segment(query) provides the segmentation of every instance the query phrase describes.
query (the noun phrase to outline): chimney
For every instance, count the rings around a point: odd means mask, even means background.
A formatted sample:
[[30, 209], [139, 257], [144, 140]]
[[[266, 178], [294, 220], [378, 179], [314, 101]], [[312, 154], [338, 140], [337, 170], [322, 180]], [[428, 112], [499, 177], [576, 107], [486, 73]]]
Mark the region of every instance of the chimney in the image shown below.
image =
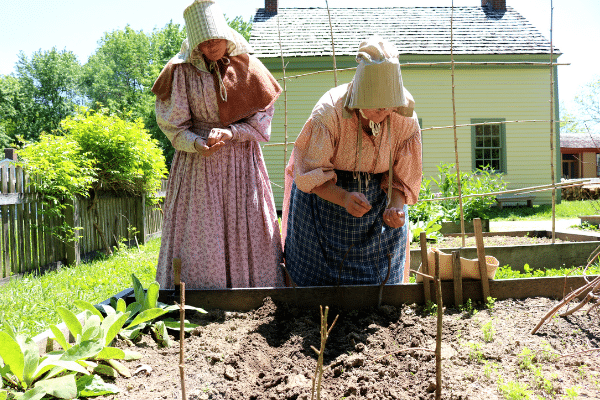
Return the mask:
[[265, 11], [268, 13], [277, 14], [278, 12], [278, 0], [265, 0]]
[[502, 11], [506, 11], [506, 0], [482, 0], [481, 2], [481, 6], [484, 7], [489, 4], [491, 5], [494, 10]]

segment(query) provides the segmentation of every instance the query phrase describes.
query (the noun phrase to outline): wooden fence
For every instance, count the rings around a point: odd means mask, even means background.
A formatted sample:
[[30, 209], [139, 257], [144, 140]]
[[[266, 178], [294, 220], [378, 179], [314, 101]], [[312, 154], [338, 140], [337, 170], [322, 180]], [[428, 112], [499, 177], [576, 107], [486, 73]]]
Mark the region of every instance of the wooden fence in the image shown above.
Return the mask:
[[[50, 217], [44, 213], [44, 205], [37, 194], [32, 191], [29, 185], [29, 179], [20, 167], [16, 167], [6, 159], [0, 163], [0, 279], [29, 272], [45, 270], [61, 264], [78, 264], [84, 255], [113, 248], [122, 240], [136, 240], [140, 244], [153, 237], [160, 235], [162, 228], [162, 216], [161, 203], [154, 205], [147, 204], [144, 197], [119, 197], [101, 193], [97, 196], [95, 209], [89, 210], [91, 199], [77, 198], [66, 201], [66, 212], [60, 217]], [[65, 242], [50, 232], [66, 223], [70, 228], [75, 229], [77, 240]], [[163, 181], [158, 197], [164, 197], [167, 181]]]

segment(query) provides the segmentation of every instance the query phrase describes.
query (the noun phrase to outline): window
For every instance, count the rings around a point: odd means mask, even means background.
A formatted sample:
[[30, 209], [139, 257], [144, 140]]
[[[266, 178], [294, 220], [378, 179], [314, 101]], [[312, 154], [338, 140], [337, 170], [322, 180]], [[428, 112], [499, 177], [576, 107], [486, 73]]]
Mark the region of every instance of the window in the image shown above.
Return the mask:
[[[505, 124], [491, 124], [487, 125], [479, 125], [471, 127], [472, 136], [471, 140], [472, 150], [472, 170], [481, 169], [485, 167], [489, 167], [496, 172], [506, 173], [506, 153]], [[472, 119], [470, 123], [475, 124], [489, 122], [498, 122], [505, 121], [505, 119]]]
[[596, 155], [596, 176], [599, 177], [600, 177], [600, 155], [598, 152]]

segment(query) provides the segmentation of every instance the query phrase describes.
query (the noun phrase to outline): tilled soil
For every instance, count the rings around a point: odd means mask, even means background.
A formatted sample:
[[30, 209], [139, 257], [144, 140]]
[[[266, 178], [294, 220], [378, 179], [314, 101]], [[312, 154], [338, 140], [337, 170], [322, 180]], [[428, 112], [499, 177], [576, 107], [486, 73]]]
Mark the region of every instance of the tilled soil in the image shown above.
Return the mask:
[[[524, 300], [505, 300], [486, 305], [466, 306], [461, 310], [446, 309], [443, 316], [442, 355], [442, 398], [479, 400], [508, 399], [560, 399], [565, 398], [600, 399], [600, 352], [592, 350], [600, 347], [600, 326], [597, 311], [586, 314], [589, 305], [569, 317], [554, 317], [533, 336], [529, 333], [558, 301], [544, 298], [533, 298]], [[201, 325], [185, 341], [185, 382], [188, 399], [311, 399], [317, 356], [312, 347], [320, 348], [320, 317], [318, 309], [298, 309], [285, 304], [276, 304], [267, 297], [262, 307], [249, 312], [225, 312], [215, 309], [206, 314], [187, 315], [190, 320]], [[321, 386], [321, 399], [434, 399], [436, 387], [436, 361], [435, 357], [436, 315], [422, 306], [406, 305], [399, 308], [388, 306], [349, 311], [329, 310], [329, 324], [339, 315], [327, 341], [324, 354], [324, 370]], [[127, 363], [133, 372], [142, 364], [141, 372], [130, 378], [118, 377], [114, 383], [123, 391], [106, 399], [181, 399], [178, 340], [171, 348], [159, 348], [149, 335], [144, 335], [142, 341], [132, 346], [119, 343], [143, 354], [143, 359]]]

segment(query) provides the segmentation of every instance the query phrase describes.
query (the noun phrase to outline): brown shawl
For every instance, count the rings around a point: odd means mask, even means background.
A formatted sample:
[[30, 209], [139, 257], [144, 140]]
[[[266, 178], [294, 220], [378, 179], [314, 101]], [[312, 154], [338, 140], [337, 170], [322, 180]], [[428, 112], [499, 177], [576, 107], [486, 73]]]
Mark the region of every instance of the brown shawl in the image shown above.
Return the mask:
[[[235, 122], [251, 116], [257, 112], [266, 110], [276, 101], [282, 90], [280, 86], [264, 65], [256, 58], [247, 54], [229, 57], [230, 62], [227, 66], [220, 62], [218, 63], [224, 85], [227, 92], [227, 101], [221, 100], [219, 82], [216, 74], [212, 73], [215, 84], [216, 95], [219, 108], [220, 121], [224, 126], [228, 126]], [[179, 64], [172, 59], [163, 69], [153, 86], [152, 91], [160, 100], [164, 101], [170, 98], [175, 67]]]

